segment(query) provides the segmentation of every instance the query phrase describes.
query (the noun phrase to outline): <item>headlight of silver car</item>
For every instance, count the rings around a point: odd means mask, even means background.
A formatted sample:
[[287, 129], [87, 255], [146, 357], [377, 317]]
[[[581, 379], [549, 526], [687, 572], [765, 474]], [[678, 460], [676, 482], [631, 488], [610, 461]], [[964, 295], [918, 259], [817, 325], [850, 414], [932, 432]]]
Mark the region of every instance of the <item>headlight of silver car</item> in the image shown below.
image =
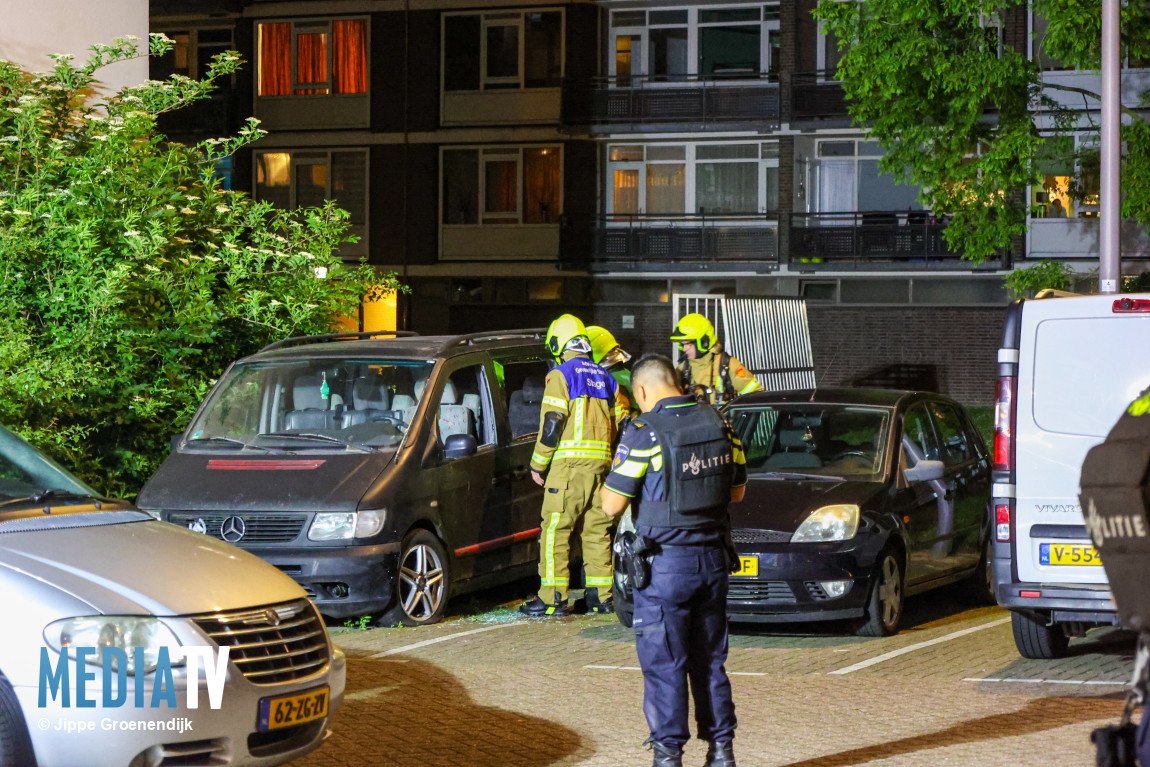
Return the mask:
[[61, 652], [62, 648], [93, 647], [97, 651], [87, 659], [89, 664], [102, 665], [104, 647], [116, 648], [125, 651], [127, 658], [127, 674], [135, 674], [135, 647], [143, 648], [144, 667], [143, 674], [155, 669], [161, 648], [167, 647], [172, 666], [183, 665], [183, 653], [181, 644], [170, 628], [157, 618], [148, 616], [89, 616], [64, 619], [49, 624], [44, 631], [45, 641], [55, 652]]
[[308, 538], [314, 541], [349, 540], [353, 538], [369, 538], [375, 536], [382, 530], [386, 517], [386, 510], [363, 510], [356, 512], [322, 512], [316, 514], [309, 529]]
[[860, 513], [859, 506], [851, 504], [825, 506], [814, 511], [802, 522], [791, 538], [792, 543], [812, 543], [831, 542], [848, 540], [854, 537], [858, 529]]

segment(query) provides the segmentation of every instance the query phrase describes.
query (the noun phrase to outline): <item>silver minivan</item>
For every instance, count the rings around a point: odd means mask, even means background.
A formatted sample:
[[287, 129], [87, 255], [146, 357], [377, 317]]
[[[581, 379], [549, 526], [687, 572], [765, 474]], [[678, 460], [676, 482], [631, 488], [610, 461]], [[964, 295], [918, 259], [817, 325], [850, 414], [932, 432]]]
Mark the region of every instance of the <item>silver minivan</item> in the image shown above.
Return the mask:
[[997, 354], [999, 371], [993, 475], [995, 541], [994, 562], [995, 589], [998, 602], [1012, 611], [1014, 635], [1019, 652], [1027, 658], [1055, 658], [1066, 653], [1069, 637], [1080, 636], [1093, 626], [1116, 624], [1116, 614], [1105, 574], [1085, 526], [1080, 503], [1079, 473], [1086, 453], [1106, 436], [1124, 410], [1150, 383], [1150, 295], [1061, 296], [1015, 302], [1008, 310], [1002, 346]]
[[[276, 765], [318, 748], [328, 734], [330, 716], [343, 700], [346, 658], [331, 642], [319, 615], [301, 587], [274, 567], [233, 546], [160, 521], [121, 502], [104, 499], [9, 432], [0, 427], [0, 613], [6, 617], [0, 623], [0, 766], [152, 767], [170, 764]], [[195, 647], [217, 659], [226, 646], [229, 659], [191, 677], [183, 652]], [[198, 705], [192, 707], [188, 685], [194, 685]]]

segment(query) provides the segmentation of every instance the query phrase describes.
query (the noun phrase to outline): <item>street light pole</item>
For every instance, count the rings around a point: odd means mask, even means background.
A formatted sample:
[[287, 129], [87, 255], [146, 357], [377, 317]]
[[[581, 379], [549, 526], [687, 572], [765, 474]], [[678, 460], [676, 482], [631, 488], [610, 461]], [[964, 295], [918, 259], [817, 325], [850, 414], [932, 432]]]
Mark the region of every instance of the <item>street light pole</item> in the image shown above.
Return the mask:
[[1101, 80], [1101, 147], [1100, 182], [1100, 294], [1113, 294], [1119, 292], [1120, 264], [1120, 174], [1121, 170], [1120, 107], [1120, 0], [1102, 0]]

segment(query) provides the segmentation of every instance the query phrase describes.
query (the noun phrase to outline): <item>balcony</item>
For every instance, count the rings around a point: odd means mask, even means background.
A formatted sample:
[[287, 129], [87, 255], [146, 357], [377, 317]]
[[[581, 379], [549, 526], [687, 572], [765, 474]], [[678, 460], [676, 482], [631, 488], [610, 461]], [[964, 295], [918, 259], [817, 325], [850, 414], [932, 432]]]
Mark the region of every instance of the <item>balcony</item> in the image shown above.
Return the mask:
[[588, 80], [565, 81], [562, 94], [562, 124], [567, 127], [592, 126], [593, 132], [629, 131], [640, 130], [645, 126], [687, 125], [700, 130], [720, 123], [725, 128], [740, 124], [753, 125], [756, 129], [777, 128], [780, 118], [779, 84], [766, 76], [756, 80], [686, 76], [665, 77], [631, 76]]
[[793, 73], [790, 78], [791, 92], [791, 114], [793, 120], [810, 120], [830, 118], [848, 118], [847, 102], [841, 82], [823, 72]]
[[962, 259], [960, 252], [951, 251], [943, 235], [946, 225], [945, 220], [922, 211], [875, 211], [834, 213], [792, 214], [790, 230], [789, 265], [791, 269], [802, 271], [826, 270], [889, 271], [949, 270], [956, 271], [990, 270], [1009, 267], [1009, 258], [985, 262], [978, 267]]
[[573, 226], [568, 221], [568, 234], [564, 239], [564, 260], [571, 265], [597, 272], [718, 271], [770, 272], [778, 268], [777, 221], [771, 214], [712, 216], [702, 215], [611, 215]]

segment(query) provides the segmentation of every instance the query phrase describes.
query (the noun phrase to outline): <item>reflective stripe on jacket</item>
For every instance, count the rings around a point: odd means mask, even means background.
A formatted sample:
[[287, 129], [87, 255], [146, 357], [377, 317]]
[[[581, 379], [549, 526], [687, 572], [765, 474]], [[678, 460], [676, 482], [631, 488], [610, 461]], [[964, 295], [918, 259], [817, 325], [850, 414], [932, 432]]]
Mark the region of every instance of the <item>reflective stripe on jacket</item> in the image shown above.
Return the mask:
[[626, 396], [619, 392], [614, 378], [584, 355], [567, 355], [564, 362], [549, 373], [546, 380], [540, 418], [540, 435], [547, 412], [562, 413], [566, 419], [558, 445], [554, 448], [545, 446], [537, 439], [531, 462], [531, 469], [542, 472], [555, 460], [583, 463], [596, 468], [607, 468], [611, 460], [619, 426], [629, 413], [630, 403]]

